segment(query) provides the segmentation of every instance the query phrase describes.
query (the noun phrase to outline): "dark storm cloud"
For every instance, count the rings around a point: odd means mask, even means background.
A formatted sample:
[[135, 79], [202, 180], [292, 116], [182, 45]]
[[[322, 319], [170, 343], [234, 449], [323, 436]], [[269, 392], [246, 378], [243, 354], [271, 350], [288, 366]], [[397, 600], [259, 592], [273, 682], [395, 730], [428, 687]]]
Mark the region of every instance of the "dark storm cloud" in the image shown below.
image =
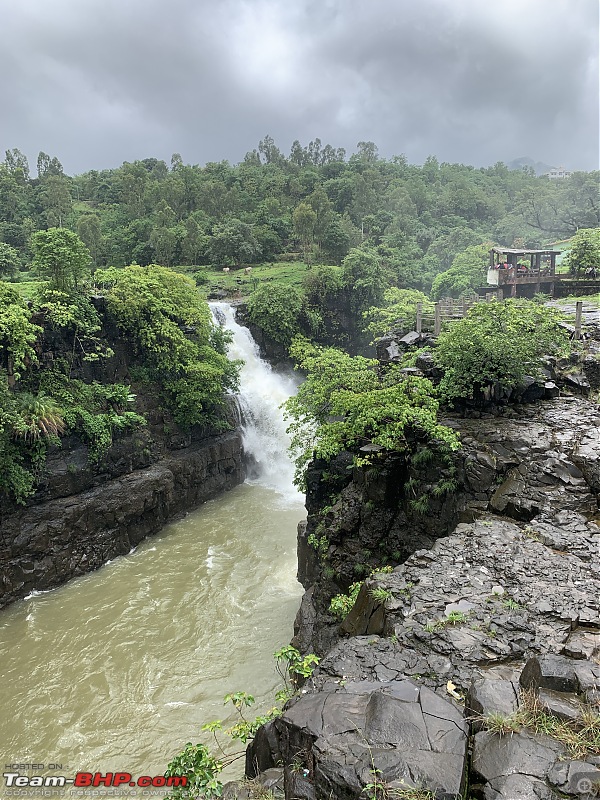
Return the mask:
[[402, 153], [419, 163], [431, 152], [442, 160], [486, 164], [526, 155], [555, 165], [591, 169], [598, 166], [598, 7], [595, 0], [419, 0], [169, 0], [21, 0], [19, 4], [0, 0], [2, 24], [0, 31], [1, 107], [0, 148], [19, 147], [34, 160], [39, 149], [59, 157], [69, 172], [113, 166], [125, 160], [154, 156], [166, 159], [180, 151], [185, 161], [239, 160], [268, 132], [286, 152], [295, 137], [306, 143], [314, 137], [352, 151], [359, 140], [374, 140], [384, 156]]

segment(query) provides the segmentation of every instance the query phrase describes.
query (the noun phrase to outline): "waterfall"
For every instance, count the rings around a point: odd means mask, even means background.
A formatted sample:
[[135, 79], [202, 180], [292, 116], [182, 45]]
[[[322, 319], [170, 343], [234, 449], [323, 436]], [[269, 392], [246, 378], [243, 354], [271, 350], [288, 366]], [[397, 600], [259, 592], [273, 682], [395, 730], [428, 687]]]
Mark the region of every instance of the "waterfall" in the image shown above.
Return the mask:
[[248, 481], [264, 485], [274, 489], [285, 498], [297, 500], [299, 496], [292, 484], [294, 468], [288, 454], [289, 440], [280, 405], [296, 392], [298, 381], [293, 374], [287, 375], [274, 371], [272, 367], [260, 357], [258, 346], [247, 328], [238, 324], [235, 319], [235, 310], [230, 304], [211, 302], [210, 307], [216, 322], [232, 332], [233, 339], [228, 349], [230, 359], [241, 359], [244, 363], [240, 372], [239, 402], [244, 450], [249, 458]]

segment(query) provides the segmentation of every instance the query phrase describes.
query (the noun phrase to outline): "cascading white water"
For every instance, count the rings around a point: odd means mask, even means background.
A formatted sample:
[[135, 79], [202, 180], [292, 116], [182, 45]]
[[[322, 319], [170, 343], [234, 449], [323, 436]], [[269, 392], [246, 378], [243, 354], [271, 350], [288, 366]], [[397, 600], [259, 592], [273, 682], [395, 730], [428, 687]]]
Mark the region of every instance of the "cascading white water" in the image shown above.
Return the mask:
[[294, 470], [287, 451], [290, 441], [280, 407], [283, 402], [296, 392], [298, 382], [292, 374], [286, 375], [277, 372], [260, 357], [259, 348], [247, 328], [238, 324], [235, 318], [235, 309], [227, 303], [209, 303], [216, 322], [231, 331], [233, 336], [228, 352], [230, 358], [244, 360], [240, 375], [239, 401], [242, 419], [241, 423], [244, 448], [252, 462], [249, 469], [249, 482], [255, 481], [274, 489], [287, 498], [292, 494], [297, 496], [292, 484]]

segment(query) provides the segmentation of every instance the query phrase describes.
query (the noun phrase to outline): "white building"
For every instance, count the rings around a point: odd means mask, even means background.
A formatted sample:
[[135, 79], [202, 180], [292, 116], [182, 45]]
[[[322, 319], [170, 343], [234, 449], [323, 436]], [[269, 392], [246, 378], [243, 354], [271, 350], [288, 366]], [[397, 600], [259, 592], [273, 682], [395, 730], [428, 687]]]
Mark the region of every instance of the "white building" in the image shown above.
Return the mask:
[[554, 168], [550, 170], [547, 174], [549, 179], [552, 180], [567, 178], [573, 174], [572, 171], [566, 170], [563, 166], [558, 168]]

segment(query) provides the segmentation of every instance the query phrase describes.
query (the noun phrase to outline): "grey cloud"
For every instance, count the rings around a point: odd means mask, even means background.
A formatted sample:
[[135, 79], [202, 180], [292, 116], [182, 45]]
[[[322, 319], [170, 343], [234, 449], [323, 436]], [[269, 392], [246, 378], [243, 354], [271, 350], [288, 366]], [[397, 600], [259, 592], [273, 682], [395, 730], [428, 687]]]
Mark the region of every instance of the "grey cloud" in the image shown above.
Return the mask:
[[422, 162], [430, 152], [447, 161], [487, 164], [524, 155], [573, 168], [593, 169], [598, 167], [598, 8], [595, 0], [504, 0], [490, 3], [473, 0], [315, 0], [172, 0], [167, 4], [159, 0], [86, 0], [23, 0], [18, 4], [0, 0], [5, 6], [0, 34], [1, 104], [0, 148], [19, 147], [34, 161], [39, 149], [58, 155], [69, 172], [115, 166], [124, 161], [152, 155], [167, 159], [176, 150], [189, 162], [226, 159], [236, 162], [268, 132], [285, 151], [296, 137], [305, 142], [316, 137], [352, 151], [358, 140], [374, 140], [386, 157], [403, 151], [411, 161]]

